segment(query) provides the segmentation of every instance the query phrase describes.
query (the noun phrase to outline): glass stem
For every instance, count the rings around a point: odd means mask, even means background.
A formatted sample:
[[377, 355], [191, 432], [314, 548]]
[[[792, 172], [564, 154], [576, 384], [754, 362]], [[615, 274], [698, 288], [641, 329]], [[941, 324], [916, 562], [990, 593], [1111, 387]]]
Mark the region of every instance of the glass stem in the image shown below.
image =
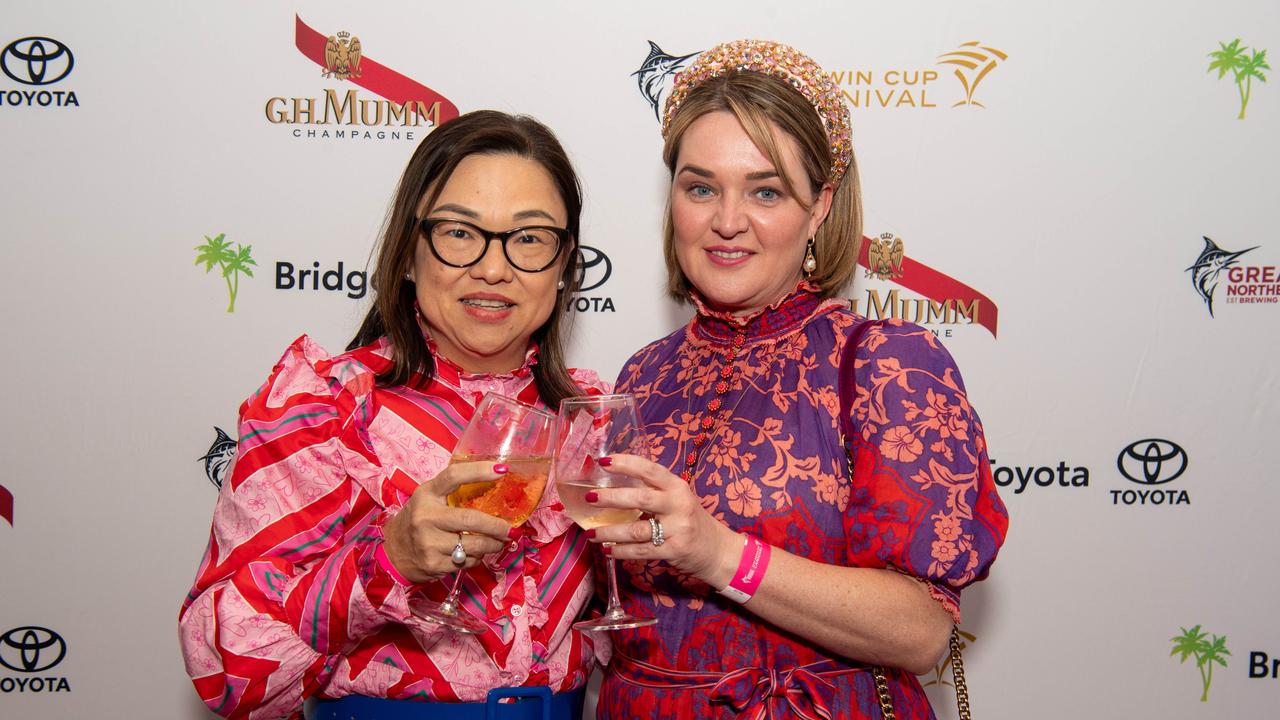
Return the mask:
[[623, 614], [618, 594], [615, 566], [616, 561], [611, 557], [607, 560], [607, 572], [609, 591], [609, 596], [605, 616], [608, 617], [617, 617]]
[[451, 589], [448, 595], [440, 605], [439, 610], [441, 614], [452, 617], [458, 614], [457, 604], [463, 572], [459, 571], [454, 574], [454, 581]]

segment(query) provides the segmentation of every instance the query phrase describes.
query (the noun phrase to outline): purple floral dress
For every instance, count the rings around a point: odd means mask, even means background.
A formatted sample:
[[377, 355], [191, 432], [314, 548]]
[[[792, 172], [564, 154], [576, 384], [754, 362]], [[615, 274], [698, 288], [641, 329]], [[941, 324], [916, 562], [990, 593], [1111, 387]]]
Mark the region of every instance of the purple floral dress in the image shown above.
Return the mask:
[[[917, 578], [958, 622], [960, 589], [986, 575], [1006, 533], [1008, 517], [993, 484], [982, 428], [951, 357], [928, 329], [892, 320], [866, 325], [844, 372], [858, 383], [846, 425], [856, 431], [842, 437], [838, 377], [846, 340], [867, 320], [851, 312], [844, 301], [822, 300], [804, 283], [791, 295], [745, 320], [715, 313], [700, 305], [690, 325], [642, 349], [623, 367], [616, 391], [636, 393], [656, 460], [678, 475], [687, 470], [706, 509], [727, 525], [801, 557], [828, 564], [893, 569]], [[879, 718], [881, 714], [870, 667], [832, 654], [773, 626], [663, 562], [619, 563], [620, 592], [629, 612], [659, 618], [656, 626], [613, 633], [615, 655], [604, 682], [598, 708], [599, 718]], [[885, 668], [898, 718], [934, 717], [916, 676], [901, 669]], [[700, 432], [709, 436], [700, 447], [693, 444]]]

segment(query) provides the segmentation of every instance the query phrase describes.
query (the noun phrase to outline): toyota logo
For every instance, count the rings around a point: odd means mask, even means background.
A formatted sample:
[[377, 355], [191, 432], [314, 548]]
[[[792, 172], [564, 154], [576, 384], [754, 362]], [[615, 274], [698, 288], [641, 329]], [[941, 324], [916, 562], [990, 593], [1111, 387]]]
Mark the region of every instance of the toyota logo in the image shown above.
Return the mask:
[[1130, 481], [1145, 485], [1156, 485], [1170, 482], [1181, 476], [1187, 468], [1188, 460], [1186, 452], [1178, 444], [1162, 439], [1143, 439], [1130, 444], [1122, 450], [1117, 459], [1117, 466], [1121, 474]]
[[579, 262], [577, 270], [577, 280], [580, 286], [578, 292], [590, 291], [603, 285], [611, 277], [611, 262], [606, 254], [593, 247], [582, 245], [579, 249]]
[[66, 643], [57, 633], [49, 629], [35, 626], [25, 626], [13, 629], [0, 636], [0, 665], [18, 672], [40, 672], [56, 666], [66, 655]]
[[26, 85], [45, 85], [55, 83], [70, 74], [74, 65], [74, 57], [69, 48], [53, 38], [33, 36], [16, 40], [0, 51], [0, 68], [9, 78]]

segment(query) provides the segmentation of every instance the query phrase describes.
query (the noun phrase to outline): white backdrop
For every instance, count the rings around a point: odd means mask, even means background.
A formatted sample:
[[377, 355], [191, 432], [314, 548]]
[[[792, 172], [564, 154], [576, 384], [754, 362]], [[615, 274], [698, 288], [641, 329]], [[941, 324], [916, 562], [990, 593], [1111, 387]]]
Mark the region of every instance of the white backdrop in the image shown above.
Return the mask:
[[[652, 41], [676, 57], [740, 36], [793, 43], [846, 80], [871, 238], [891, 232], [923, 269], [894, 280], [860, 279], [851, 293], [866, 313], [869, 297], [945, 301], [939, 276], [981, 292], [980, 323], [931, 323], [957, 359], [984, 423], [1013, 524], [992, 578], [965, 594], [966, 665], [978, 717], [1273, 717], [1280, 698], [1276, 546], [1279, 304], [1232, 302], [1240, 292], [1274, 300], [1280, 293], [1279, 87], [1209, 71], [1210, 53], [1238, 38], [1251, 52], [1280, 46], [1280, 6], [1273, 2], [872, 2], [534, 3], [72, 3], [10, 3], [0, 12], [3, 235], [0, 293], [7, 315], [0, 526], [0, 718], [206, 718], [181, 666], [175, 619], [206, 540], [215, 490], [200, 459], [292, 338], [306, 331], [335, 352], [347, 342], [369, 301], [356, 290], [277, 289], [277, 265], [363, 270], [405, 159], [429, 128], [380, 128], [387, 138], [306, 137], [351, 126], [271, 123], [268, 100], [346, 95], [380, 101], [378, 92], [328, 77], [295, 47], [295, 15], [324, 36], [346, 30], [360, 39], [366, 57], [444, 96], [462, 112], [483, 107], [530, 113], [556, 129], [587, 188], [582, 242], [609, 257], [611, 275], [579, 299], [573, 361], [612, 377], [632, 350], [683, 323], [688, 311], [662, 300], [659, 243], [664, 184], [658, 123], [636, 80]], [[193, 265], [196, 246], [217, 235], [251, 249], [253, 278], [241, 274], [233, 313], [221, 274]], [[1192, 628], [1226, 640], [1206, 696], [1194, 655], [1180, 664], [1171, 639]], [[1240, 256], [1218, 274], [1193, 270], [1207, 238]], [[949, 61], [966, 48], [996, 64], [982, 77]], [[1121, 458], [1123, 449], [1144, 439], [1163, 462]], [[940, 717], [954, 717], [950, 687], [930, 687]], [[1208, 274], [1214, 315], [1192, 280]], [[604, 263], [587, 269], [588, 283], [604, 278]]]

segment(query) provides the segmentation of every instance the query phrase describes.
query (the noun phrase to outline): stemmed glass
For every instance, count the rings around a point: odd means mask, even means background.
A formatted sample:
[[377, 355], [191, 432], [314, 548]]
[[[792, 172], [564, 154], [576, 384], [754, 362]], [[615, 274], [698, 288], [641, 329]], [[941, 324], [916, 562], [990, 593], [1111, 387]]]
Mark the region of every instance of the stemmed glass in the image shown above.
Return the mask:
[[[635, 521], [642, 515], [638, 509], [602, 508], [587, 502], [584, 498], [588, 492], [603, 488], [642, 487], [642, 482], [627, 476], [608, 472], [597, 463], [601, 457], [624, 453], [648, 457], [647, 440], [632, 395], [620, 394], [566, 398], [561, 401], [555, 432], [553, 470], [556, 487], [567, 514], [583, 529]], [[614, 560], [607, 558], [609, 599], [605, 614], [598, 619], [581, 621], [574, 624], [575, 629], [592, 631], [634, 628], [657, 624], [657, 618], [643, 618], [627, 614], [619, 603]]]
[[[524, 523], [540, 502], [548, 479], [554, 415], [508, 397], [491, 393], [485, 395], [457, 443], [449, 464], [480, 461], [506, 464], [510, 470], [495, 481], [462, 484], [446, 498], [449, 506], [475, 509], [504, 520], [514, 527]], [[486, 623], [459, 611], [459, 593], [464, 572], [458, 571], [446, 600], [438, 603], [421, 597], [411, 604], [411, 611], [416, 617], [463, 632], [478, 634], [488, 629]]]

